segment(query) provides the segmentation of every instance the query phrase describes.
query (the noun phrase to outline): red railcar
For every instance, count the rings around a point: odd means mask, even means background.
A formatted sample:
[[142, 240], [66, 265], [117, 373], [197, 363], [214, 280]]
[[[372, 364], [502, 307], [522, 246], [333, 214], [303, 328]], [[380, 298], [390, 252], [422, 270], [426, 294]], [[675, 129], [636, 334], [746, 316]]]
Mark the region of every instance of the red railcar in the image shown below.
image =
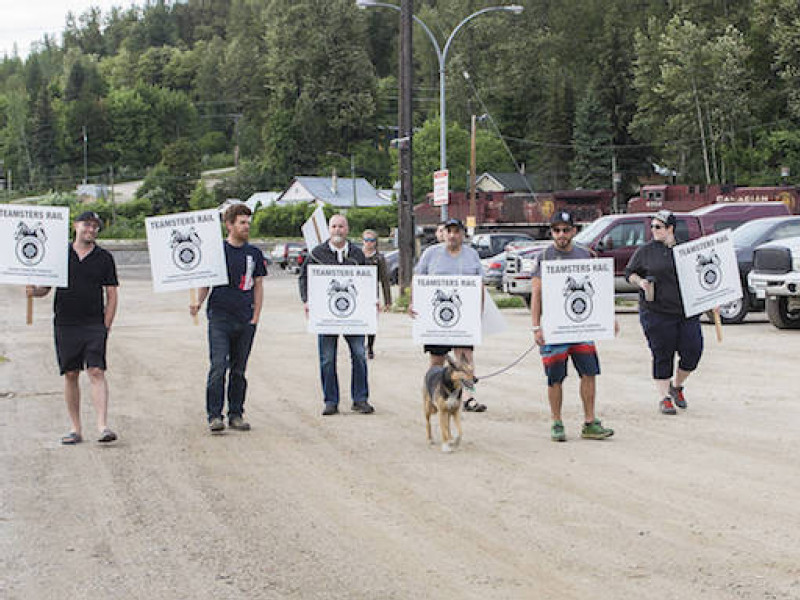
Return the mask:
[[[481, 230], [508, 229], [526, 230], [535, 233], [548, 226], [552, 215], [559, 210], [569, 210], [579, 223], [586, 223], [611, 212], [613, 191], [605, 190], [568, 190], [530, 194], [514, 192], [477, 192], [476, 197], [476, 225]], [[426, 228], [436, 225], [440, 219], [440, 207], [432, 205], [432, 195], [429, 195], [428, 202], [414, 206], [416, 224]], [[450, 192], [447, 216], [465, 221], [470, 213], [469, 194], [464, 192]]]
[[641, 187], [640, 196], [629, 199], [627, 212], [652, 212], [662, 209], [667, 209], [678, 212], [687, 212], [703, 206], [720, 203], [757, 202], [768, 202], [777, 201], [785, 203], [792, 214], [800, 214], [800, 188], [792, 186], [752, 187], [741, 187], [730, 185], [649, 185]]

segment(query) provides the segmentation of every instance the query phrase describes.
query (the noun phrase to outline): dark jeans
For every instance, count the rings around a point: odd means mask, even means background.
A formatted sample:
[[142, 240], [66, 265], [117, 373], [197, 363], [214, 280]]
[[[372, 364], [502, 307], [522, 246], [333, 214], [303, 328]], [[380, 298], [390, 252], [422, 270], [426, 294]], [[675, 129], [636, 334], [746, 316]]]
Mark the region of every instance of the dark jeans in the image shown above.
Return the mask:
[[[318, 335], [318, 345], [320, 365], [320, 371], [325, 404], [339, 405], [339, 387], [336, 363], [339, 335]], [[345, 335], [344, 337], [349, 346], [352, 366], [351, 383], [351, 399], [354, 403], [367, 401], [369, 397], [367, 367], [364, 343], [364, 335]]]
[[207, 383], [207, 413], [209, 421], [216, 417], [222, 417], [225, 394], [225, 374], [229, 371], [228, 392], [228, 417], [242, 416], [247, 385], [245, 371], [256, 329], [254, 324], [226, 319], [209, 320], [208, 333], [210, 357], [210, 367]]

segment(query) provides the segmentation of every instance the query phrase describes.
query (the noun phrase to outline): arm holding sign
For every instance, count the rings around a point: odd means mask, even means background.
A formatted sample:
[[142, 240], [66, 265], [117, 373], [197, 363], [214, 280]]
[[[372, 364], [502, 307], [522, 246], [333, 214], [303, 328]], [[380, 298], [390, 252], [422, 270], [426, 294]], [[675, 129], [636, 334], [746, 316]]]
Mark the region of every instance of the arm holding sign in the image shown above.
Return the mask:
[[202, 287], [198, 289], [198, 298], [196, 303], [190, 304], [189, 308], [190, 314], [193, 317], [197, 315], [203, 303], [208, 296], [210, 291], [210, 287]]
[[541, 325], [542, 303], [542, 281], [540, 276], [533, 276], [531, 280], [531, 305], [532, 327], [534, 334], [534, 338], [537, 345], [543, 346], [545, 343], [543, 332]]

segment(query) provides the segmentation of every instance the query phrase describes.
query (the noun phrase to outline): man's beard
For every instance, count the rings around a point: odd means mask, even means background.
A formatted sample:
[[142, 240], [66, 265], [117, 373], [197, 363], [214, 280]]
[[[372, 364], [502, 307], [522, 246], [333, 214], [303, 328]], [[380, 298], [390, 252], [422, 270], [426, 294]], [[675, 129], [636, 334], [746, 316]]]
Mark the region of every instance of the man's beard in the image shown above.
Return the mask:
[[343, 244], [346, 238], [342, 235], [332, 235], [331, 238], [332, 243], [336, 245], [340, 245]]

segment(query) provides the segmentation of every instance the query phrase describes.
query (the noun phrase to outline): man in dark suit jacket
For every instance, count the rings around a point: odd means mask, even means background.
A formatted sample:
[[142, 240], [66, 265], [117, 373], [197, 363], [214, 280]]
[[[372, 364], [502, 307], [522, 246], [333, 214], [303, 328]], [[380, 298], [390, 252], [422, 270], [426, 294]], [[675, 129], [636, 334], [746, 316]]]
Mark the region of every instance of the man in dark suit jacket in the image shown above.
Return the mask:
[[[299, 279], [299, 289], [306, 313], [308, 316], [308, 264], [351, 265], [364, 265], [366, 262], [363, 250], [347, 241], [349, 226], [345, 215], [333, 215], [329, 222], [329, 240], [312, 249], [302, 267]], [[322, 414], [328, 416], [338, 414], [339, 390], [336, 362], [339, 335], [331, 335], [319, 334], [318, 345], [321, 379], [325, 405]], [[364, 335], [344, 335], [349, 347], [352, 367], [351, 388], [352, 410], [362, 414], [370, 414], [375, 411], [369, 401], [368, 377]]]

